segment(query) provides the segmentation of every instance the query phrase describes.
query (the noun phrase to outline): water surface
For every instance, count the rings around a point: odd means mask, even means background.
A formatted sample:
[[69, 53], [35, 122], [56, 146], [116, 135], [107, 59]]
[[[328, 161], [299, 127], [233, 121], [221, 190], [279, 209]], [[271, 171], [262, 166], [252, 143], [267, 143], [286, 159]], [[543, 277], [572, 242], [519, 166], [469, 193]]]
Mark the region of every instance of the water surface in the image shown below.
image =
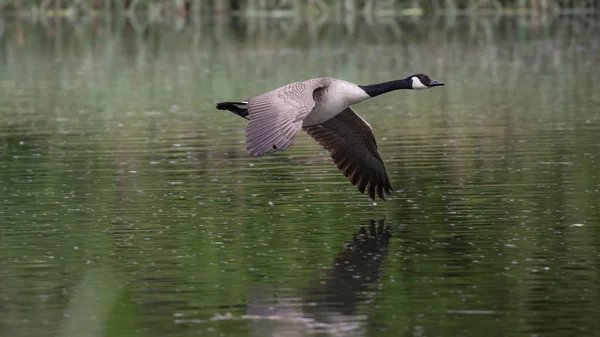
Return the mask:
[[[50, 22], [47, 26], [7, 20], [0, 45], [0, 222], [0, 334], [4, 336], [307, 336], [593, 336], [599, 328], [600, 143], [599, 24], [587, 18], [558, 18], [545, 24], [530, 18], [491, 20], [412, 20], [330, 23], [278, 20], [223, 21], [183, 26], [164, 24], [134, 26], [126, 21]], [[423, 72], [447, 83], [445, 87], [427, 91], [390, 93], [355, 107], [372, 126], [395, 191], [391, 200], [374, 202], [359, 193], [337, 170], [326, 152], [304, 133], [284, 152], [258, 158], [247, 157], [244, 141], [245, 120], [213, 108], [217, 101], [244, 99], [292, 81], [327, 75], [367, 85]]]

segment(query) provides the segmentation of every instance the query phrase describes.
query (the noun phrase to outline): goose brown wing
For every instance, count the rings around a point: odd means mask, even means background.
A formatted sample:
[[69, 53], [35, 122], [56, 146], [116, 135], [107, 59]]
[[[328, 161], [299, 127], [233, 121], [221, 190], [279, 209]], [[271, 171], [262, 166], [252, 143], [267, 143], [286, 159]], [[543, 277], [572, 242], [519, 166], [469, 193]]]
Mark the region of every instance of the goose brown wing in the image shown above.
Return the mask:
[[316, 105], [312, 95], [314, 90], [325, 85], [320, 79], [307, 80], [309, 81], [291, 83], [282, 87], [252, 98], [248, 100], [248, 117], [250, 121], [246, 130], [247, 144], [247, 149], [250, 155], [257, 156], [267, 153], [284, 150], [291, 145], [302, 125], [303, 121]]
[[375, 192], [381, 199], [385, 199], [385, 194], [391, 194], [392, 188], [384, 163], [377, 149], [377, 145], [370, 125], [349, 107], [341, 113], [322, 123], [302, 128], [328, 151], [338, 168], [358, 189], [362, 193], [367, 189], [369, 196], [375, 200]]

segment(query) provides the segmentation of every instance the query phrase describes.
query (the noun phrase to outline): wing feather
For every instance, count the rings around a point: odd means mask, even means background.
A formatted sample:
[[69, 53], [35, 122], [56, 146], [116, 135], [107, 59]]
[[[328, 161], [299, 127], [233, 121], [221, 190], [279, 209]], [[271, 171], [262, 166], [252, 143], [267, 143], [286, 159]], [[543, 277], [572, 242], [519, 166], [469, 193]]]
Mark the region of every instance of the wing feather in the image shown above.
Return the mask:
[[301, 82], [295, 82], [255, 97], [248, 100], [248, 117], [250, 121], [246, 130], [247, 144], [247, 149], [250, 155], [257, 156], [267, 153], [284, 150], [290, 146], [301, 128], [303, 120], [309, 115], [315, 105], [313, 97], [313, 90], [326, 85], [320, 78]]
[[349, 107], [341, 113], [322, 123], [302, 128], [329, 152], [334, 162], [343, 173], [362, 194], [366, 191], [371, 198], [375, 199], [376, 194], [382, 199], [393, 190], [383, 161], [378, 151], [376, 141], [370, 125]]

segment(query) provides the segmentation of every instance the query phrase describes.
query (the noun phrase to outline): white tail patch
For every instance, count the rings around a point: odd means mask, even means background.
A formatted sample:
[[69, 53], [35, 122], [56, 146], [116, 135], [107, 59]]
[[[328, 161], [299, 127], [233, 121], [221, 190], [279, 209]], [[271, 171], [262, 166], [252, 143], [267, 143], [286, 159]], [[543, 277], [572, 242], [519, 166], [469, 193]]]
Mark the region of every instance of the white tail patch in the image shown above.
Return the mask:
[[415, 89], [419, 90], [420, 89], [426, 89], [430, 88], [428, 87], [422, 83], [418, 77], [414, 76], [411, 78], [412, 82], [412, 88]]

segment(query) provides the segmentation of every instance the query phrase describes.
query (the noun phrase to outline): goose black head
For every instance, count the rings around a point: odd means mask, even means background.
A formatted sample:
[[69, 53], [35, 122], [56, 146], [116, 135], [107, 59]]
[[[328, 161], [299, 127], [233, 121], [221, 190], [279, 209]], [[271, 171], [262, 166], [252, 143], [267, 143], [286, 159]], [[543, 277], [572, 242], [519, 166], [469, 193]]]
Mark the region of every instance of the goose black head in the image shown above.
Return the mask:
[[412, 89], [428, 89], [437, 86], [443, 86], [446, 84], [435, 80], [429, 76], [424, 74], [416, 74], [410, 76], [405, 79], [407, 82], [411, 83]]

